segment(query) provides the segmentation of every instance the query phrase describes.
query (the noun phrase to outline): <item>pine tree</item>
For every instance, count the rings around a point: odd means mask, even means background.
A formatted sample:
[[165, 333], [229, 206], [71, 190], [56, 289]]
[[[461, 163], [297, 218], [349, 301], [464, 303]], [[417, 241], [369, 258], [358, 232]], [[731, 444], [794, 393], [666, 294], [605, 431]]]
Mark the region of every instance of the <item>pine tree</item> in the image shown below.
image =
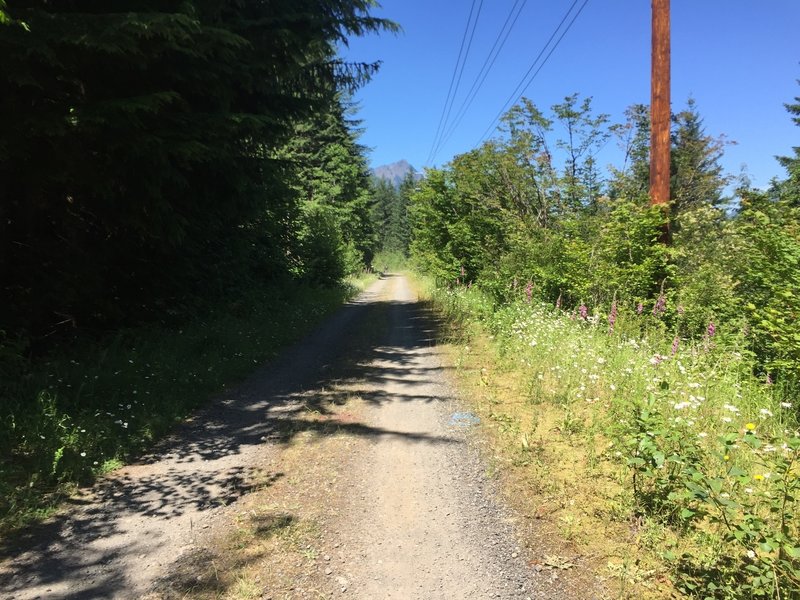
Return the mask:
[[683, 212], [691, 208], [705, 205], [719, 208], [724, 202], [723, 191], [729, 180], [723, 173], [719, 160], [722, 156], [725, 143], [722, 138], [714, 138], [706, 134], [694, 99], [689, 98], [686, 109], [673, 116], [671, 163], [671, 199], [670, 210], [673, 219], [678, 219]]

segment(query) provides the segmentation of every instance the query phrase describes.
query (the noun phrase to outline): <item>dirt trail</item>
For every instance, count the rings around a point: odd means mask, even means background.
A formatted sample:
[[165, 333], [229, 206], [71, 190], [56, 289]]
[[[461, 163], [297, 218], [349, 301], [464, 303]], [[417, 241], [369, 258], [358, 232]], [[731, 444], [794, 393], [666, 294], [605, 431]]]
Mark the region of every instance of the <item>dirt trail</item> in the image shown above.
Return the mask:
[[[530, 552], [518, 538], [513, 516], [499, 504], [485, 464], [472, 442], [476, 425], [454, 397], [434, 341], [432, 320], [416, 299], [404, 277], [391, 276], [380, 281], [330, 319], [312, 335], [257, 372], [236, 391], [196, 417], [145, 459], [116, 473], [73, 501], [74, 506], [12, 545], [0, 546], [0, 597], [16, 600], [42, 599], [139, 598], [206, 542], [204, 532], [223, 529], [253, 490], [292, 485], [282, 480], [281, 453], [297, 435], [327, 433], [324, 421], [305, 418], [309, 410], [326, 417], [325, 402], [337, 402], [337, 397], [358, 397], [362, 408], [356, 418], [337, 421], [336, 433], [354, 440], [335, 465], [311, 447], [304, 462], [320, 461], [315, 472], [337, 469], [340, 479], [328, 497], [308, 496], [324, 523], [324, 538], [336, 541], [335, 570], [311, 561], [311, 576], [326, 593], [355, 598], [594, 598], [596, 593], [586, 588], [576, 593], [573, 584], [555, 573], [530, 566]], [[261, 597], [274, 597], [268, 588]]]

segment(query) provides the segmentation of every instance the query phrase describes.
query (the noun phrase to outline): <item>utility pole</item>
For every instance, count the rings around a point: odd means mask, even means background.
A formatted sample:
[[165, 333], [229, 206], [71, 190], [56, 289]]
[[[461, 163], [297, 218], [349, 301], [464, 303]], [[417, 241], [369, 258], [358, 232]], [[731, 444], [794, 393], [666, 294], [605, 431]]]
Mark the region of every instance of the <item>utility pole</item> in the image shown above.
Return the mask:
[[668, 210], [670, 195], [670, 134], [671, 114], [670, 91], [670, 0], [652, 0], [652, 51], [651, 90], [651, 135], [650, 158], [650, 195], [651, 205], [663, 206], [665, 219], [663, 241], [669, 241], [669, 231]]

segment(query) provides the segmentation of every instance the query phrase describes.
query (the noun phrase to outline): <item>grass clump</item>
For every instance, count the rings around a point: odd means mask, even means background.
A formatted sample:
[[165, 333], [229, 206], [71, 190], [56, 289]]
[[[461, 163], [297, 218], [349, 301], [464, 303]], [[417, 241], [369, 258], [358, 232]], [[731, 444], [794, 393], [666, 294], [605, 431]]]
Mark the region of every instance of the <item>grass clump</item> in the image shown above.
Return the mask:
[[[547, 511], [548, 500], [564, 537], [580, 542], [585, 531], [600, 527], [602, 538], [615, 528], [617, 539], [630, 537], [624, 530], [635, 531], [636, 554], [645, 549], [654, 561], [652, 570], [636, 561], [637, 578], [656, 583], [660, 575], [670, 575], [672, 589], [697, 598], [796, 598], [800, 587], [800, 525], [794, 516], [800, 499], [800, 440], [793, 389], [753, 376], [753, 358], [745, 351], [742, 331], [722, 331], [711, 325], [703, 339], [691, 341], [672, 336], [656, 312], [613, 310], [613, 317], [590, 313], [584, 306], [568, 312], [536, 301], [521, 292], [519, 300], [498, 306], [477, 288], [459, 287], [432, 291], [434, 301], [463, 331], [488, 335], [492, 358], [475, 369], [484, 414], [507, 444], [511, 464], [526, 471], [541, 504], [535, 509]], [[629, 573], [628, 560], [610, 557], [619, 550], [610, 550], [609, 573]], [[570, 509], [570, 498], [586, 502], [582, 510]], [[475, 352], [462, 342], [462, 355]]]
[[147, 326], [117, 332], [103, 339], [76, 339], [38, 358], [26, 357], [23, 346], [0, 340], [0, 532], [7, 532], [44, 516], [78, 484], [88, 483], [96, 476], [117, 467], [147, 448], [213, 395], [242, 378], [289, 343], [297, 339], [366, 284], [367, 278], [336, 287], [320, 288], [298, 285], [276, 288], [255, 289], [208, 310], [197, 319], [178, 326]]

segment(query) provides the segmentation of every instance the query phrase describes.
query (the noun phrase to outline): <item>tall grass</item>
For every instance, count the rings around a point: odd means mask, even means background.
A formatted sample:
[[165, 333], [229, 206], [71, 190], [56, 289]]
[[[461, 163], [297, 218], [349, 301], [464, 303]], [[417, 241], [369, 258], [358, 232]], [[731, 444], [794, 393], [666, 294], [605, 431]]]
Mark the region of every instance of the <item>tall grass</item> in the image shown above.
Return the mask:
[[[795, 598], [800, 590], [800, 524], [794, 516], [800, 497], [800, 441], [794, 391], [753, 376], [753, 361], [743, 349], [746, 331], [721, 331], [711, 324], [704, 338], [692, 341], [674, 337], [657, 314], [615, 308], [613, 317], [578, 308], [568, 311], [535, 302], [521, 290], [517, 301], [496, 307], [480, 290], [460, 287], [433, 291], [434, 302], [454, 321], [492, 335], [496, 363], [505, 378], [512, 374], [523, 383], [520, 388], [531, 431], [518, 428], [521, 450], [529, 451], [533, 439], [555, 431], [581, 454], [589, 483], [598, 472], [610, 473], [621, 486], [617, 498], [627, 498], [620, 510], [632, 519], [643, 519], [662, 534], [653, 535], [652, 546], [671, 570], [675, 587], [688, 595], [705, 598]], [[537, 414], [544, 405], [558, 417], [545, 424], [547, 433], [537, 426]], [[483, 373], [482, 384], [491, 385], [491, 376]]]
[[0, 481], [0, 531], [12, 529], [47, 514], [74, 485], [91, 481], [94, 476], [121, 464], [146, 449], [215, 393], [242, 378], [289, 343], [297, 339], [356, 292], [363, 282], [354, 282], [330, 289], [299, 286], [255, 290], [227, 301], [180, 327], [150, 326], [117, 332], [102, 340], [86, 339], [61, 347], [34, 361], [24, 356], [7, 341], [0, 346]]

